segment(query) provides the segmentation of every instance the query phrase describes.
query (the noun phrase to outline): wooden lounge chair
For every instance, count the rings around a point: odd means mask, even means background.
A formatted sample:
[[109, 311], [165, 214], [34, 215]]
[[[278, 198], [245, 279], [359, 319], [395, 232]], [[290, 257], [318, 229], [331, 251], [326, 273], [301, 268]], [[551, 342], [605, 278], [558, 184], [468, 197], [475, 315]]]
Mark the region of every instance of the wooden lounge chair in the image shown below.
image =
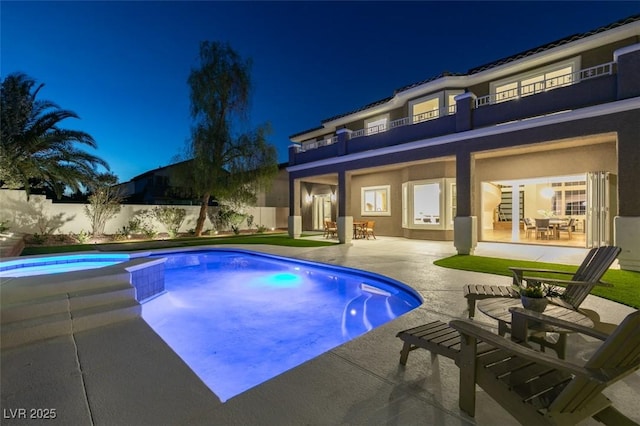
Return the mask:
[[[640, 310], [630, 314], [610, 335], [519, 308], [512, 309], [514, 315], [513, 324], [529, 320], [557, 325], [605, 341], [584, 365], [577, 365], [528, 348], [483, 329], [471, 320], [453, 320], [449, 325], [461, 334], [461, 347], [456, 362], [460, 369], [459, 405], [462, 410], [473, 417], [475, 413], [476, 384], [524, 425], [554, 425], [575, 424], [590, 417], [606, 424], [619, 425], [638, 425], [613, 407], [611, 401], [601, 393], [610, 385], [632, 373], [640, 368]], [[483, 350], [479, 349], [477, 342], [482, 342]], [[527, 315], [524, 319], [515, 319], [520, 315]], [[488, 345], [492, 350], [486, 351]]]
[[[522, 286], [524, 280], [533, 280], [545, 283], [567, 286], [560, 297], [550, 299], [551, 303], [577, 310], [586, 297], [596, 285], [610, 286], [610, 284], [601, 282], [601, 278], [615, 260], [620, 252], [621, 248], [614, 246], [604, 246], [591, 249], [575, 273], [546, 269], [509, 267], [513, 274], [513, 285]], [[468, 284], [463, 287], [464, 295], [467, 299], [469, 318], [475, 317], [475, 304], [477, 300], [495, 297], [503, 297], [520, 298], [519, 292], [511, 286], [497, 285], [480, 285]], [[550, 273], [560, 275], [572, 275], [570, 280], [546, 278], [525, 275], [525, 273]]]
[[395, 336], [404, 341], [399, 363], [402, 365], [406, 365], [409, 353], [416, 349], [425, 349], [431, 352], [432, 356], [441, 355], [457, 361], [460, 351], [461, 346], [460, 339], [460, 335], [458, 331], [450, 327], [446, 323], [439, 321], [434, 321], [406, 330], [401, 331]]

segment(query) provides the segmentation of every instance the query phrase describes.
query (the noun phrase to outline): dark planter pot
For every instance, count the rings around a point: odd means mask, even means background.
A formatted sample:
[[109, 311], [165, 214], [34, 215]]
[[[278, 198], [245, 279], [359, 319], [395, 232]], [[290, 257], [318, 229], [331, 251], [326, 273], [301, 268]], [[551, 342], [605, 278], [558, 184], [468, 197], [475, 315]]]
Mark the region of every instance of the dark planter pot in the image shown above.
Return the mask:
[[521, 301], [524, 308], [537, 312], [542, 312], [546, 309], [548, 302], [549, 302], [547, 298], [533, 298], [525, 296], [521, 296]]

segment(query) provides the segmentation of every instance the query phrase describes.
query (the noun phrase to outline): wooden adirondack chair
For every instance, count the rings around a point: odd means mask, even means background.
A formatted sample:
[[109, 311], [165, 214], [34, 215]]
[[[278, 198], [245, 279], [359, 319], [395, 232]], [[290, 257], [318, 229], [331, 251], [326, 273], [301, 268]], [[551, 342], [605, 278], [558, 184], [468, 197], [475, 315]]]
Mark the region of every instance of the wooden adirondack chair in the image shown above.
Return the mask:
[[[460, 332], [461, 338], [461, 351], [455, 362], [460, 368], [460, 408], [471, 416], [475, 415], [476, 384], [524, 425], [535, 425], [548, 424], [555, 425], [574, 424], [591, 417], [606, 424], [619, 425], [638, 425], [614, 408], [611, 401], [602, 394], [603, 389], [640, 368], [640, 310], [630, 314], [610, 335], [520, 308], [514, 308], [514, 324], [524, 324], [528, 321], [546, 322], [600, 339], [605, 341], [584, 365], [577, 365], [533, 350], [486, 330], [469, 320], [452, 320], [449, 325]], [[494, 349], [489, 351], [476, 349], [478, 340]]]
[[[586, 297], [596, 285], [611, 286], [610, 284], [601, 282], [601, 278], [615, 260], [620, 252], [621, 248], [614, 246], [602, 246], [590, 250], [580, 266], [573, 274], [569, 272], [545, 269], [525, 268], [519, 268], [513, 267], [509, 268], [513, 274], [513, 284], [521, 286], [525, 280], [533, 280], [545, 283], [565, 285], [566, 287], [560, 298], [551, 298], [550, 302], [572, 309], [577, 310]], [[519, 292], [510, 286], [498, 285], [480, 285], [468, 284], [463, 287], [464, 295], [467, 299], [469, 318], [475, 317], [475, 305], [477, 300], [495, 297], [503, 297], [520, 298]], [[555, 275], [572, 275], [570, 280], [537, 277], [526, 275], [532, 273], [551, 273]]]

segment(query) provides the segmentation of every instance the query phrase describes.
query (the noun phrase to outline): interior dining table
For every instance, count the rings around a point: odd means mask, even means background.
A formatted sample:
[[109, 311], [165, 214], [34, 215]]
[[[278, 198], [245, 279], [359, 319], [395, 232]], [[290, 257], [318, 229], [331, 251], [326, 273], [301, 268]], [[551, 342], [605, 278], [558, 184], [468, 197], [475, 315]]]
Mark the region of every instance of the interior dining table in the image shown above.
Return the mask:
[[559, 239], [559, 228], [562, 226], [567, 225], [568, 221], [568, 219], [558, 218], [550, 218], [549, 220], [549, 224], [553, 231], [553, 238], [555, 239]]

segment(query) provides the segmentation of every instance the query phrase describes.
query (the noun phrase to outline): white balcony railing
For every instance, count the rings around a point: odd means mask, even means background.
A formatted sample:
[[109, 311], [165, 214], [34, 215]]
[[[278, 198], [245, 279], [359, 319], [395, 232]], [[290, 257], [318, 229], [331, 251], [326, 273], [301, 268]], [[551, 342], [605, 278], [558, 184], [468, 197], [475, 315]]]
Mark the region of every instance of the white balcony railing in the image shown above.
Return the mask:
[[302, 142], [300, 148], [297, 152], [303, 152], [309, 150], [316, 149], [320, 147], [330, 145], [338, 142], [338, 138], [337, 134], [336, 136], [318, 141], [310, 141]]
[[613, 62], [610, 62], [568, 74], [547, 79], [525, 85], [520, 85], [515, 88], [476, 98], [475, 107], [478, 108], [484, 106], [516, 99], [527, 96], [555, 89], [560, 87], [564, 87], [578, 83], [582, 81], [606, 75], [613, 74]]
[[[614, 62], [610, 62], [572, 73], [543, 80], [525, 85], [520, 85], [516, 88], [476, 98], [475, 103], [475, 108], [516, 99], [575, 84], [585, 80], [613, 74], [613, 68]], [[416, 124], [456, 113], [456, 104], [446, 107], [394, 120], [386, 124], [381, 124], [349, 132], [349, 138], [352, 139], [384, 132], [390, 129]], [[303, 141], [298, 151], [301, 152], [332, 144], [337, 142], [338, 137], [334, 136], [331, 138], [318, 141]]]

